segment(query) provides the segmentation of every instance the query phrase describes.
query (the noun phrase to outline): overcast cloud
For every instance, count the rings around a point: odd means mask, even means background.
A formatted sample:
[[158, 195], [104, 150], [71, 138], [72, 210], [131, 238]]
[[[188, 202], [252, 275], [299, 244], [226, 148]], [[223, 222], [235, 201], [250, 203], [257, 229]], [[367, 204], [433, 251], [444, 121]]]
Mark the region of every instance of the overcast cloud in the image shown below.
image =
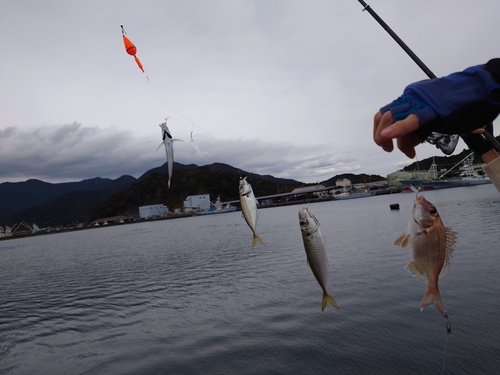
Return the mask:
[[[58, 0], [36, 1], [0, 2], [0, 51], [0, 182], [25, 180], [35, 178], [50, 182], [73, 181], [96, 177], [116, 178], [127, 173], [135, 177], [165, 162], [165, 152], [156, 148], [162, 139], [159, 124], [166, 116], [172, 135], [185, 141], [175, 143], [175, 161], [200, 165], [222, 162], [247, 171], [310, 182], [322, 181], [342, 172], [386, 175], [412, 162], [399, 152], [385, 153], [372, 142], [372, 118], [378, 108], [400, 95], [406, 84], [427, 78], [361, 6], [357, 0], [279, 1], [153, 1], [91, 0], [76, 2]], [[497, 24], [500, 2], [493, 0], [431, 1], [372, 0], [367, 2], [439, 77], [498, 56]], [[146, 72], [142, 73], [124, 49], [120, 27], [121, 23], [135, 45]], [[419, 160], [439, 153], [432, 145], [421, 145], [416, 152]], [[200, 158], [190, 144], [190, 132], [204, 155]]]

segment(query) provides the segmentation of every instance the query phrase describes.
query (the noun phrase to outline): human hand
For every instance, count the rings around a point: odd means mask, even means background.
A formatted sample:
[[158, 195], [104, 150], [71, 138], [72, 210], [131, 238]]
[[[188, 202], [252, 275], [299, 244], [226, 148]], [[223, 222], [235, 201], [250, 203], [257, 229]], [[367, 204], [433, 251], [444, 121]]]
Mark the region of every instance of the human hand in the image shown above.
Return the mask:
[[392, 152], [394, 147], [393, 143], [393, 139], [396, 139], [398, 148], [407, 156], [410, 158], [414, 158], [416, 154], [415, 147], [424, 141], [414, 132], [419, 128], [419, 119], [414, 113], [402, 120], [395, 122], [391, 111], [389, 110], [382, 114], [382, 112], [377, 112], [374, 118], [374, 125], [373, 136], [375, 143], [383, 148], [386, 152]]
[[461, 135], [469, 146], [477, 152], [483, 151], [489, 144], [483, 142], [479, 135], [471, 136], [471, 132], [476, 133], [481, 132], [485, 125], [491, 123], [498, 115], [500, 111], [500, 59], [492, 59], [485, 65], [479, 65], [445, 77], [421, 81], [410, 84], [405, 89], [402, 96], [380, 109], [374, 118], [374, 141], [386, 151], [391, 152], [394, 148], [392, 139], [396, 139], [398, 148], [410, 158], [415, 157], [415, 146], [426, 140], [437, 147], [446, 154], [451, 154], [458, 140], [457, 134]]
[[[415, 147], [423, 141], [416, 131], [419, 129], [419, 121], [417, 116], [413, 114], [408, 116], [406, 119], [395, 122], [391, 111], [387, 111], [383, 115], [379, 110], [374, 117], [374, 131], [373, 135], [375, 143], [383, 148], [386, 152], [392, 152], [393, 148], [393, 139], [396, 139], [398, 148], [409, 158], [414, 158], [416, 154]], [[478, 136], [486, 131], [493, 133], [492, 124], [477, 129], [468, 134], [461, 135], [464, 140], [476, 153], [481, 154], [489, 150], [491, 146], [485, 139]]]

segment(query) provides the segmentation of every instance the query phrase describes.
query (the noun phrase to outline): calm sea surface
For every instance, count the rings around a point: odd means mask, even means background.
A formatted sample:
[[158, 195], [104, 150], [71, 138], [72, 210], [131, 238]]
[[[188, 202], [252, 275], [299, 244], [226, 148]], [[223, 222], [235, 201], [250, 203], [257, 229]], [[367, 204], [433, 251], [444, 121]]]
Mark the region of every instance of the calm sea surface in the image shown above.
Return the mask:
[[[251, 233], [240, 212], [112, 227], [4, 241], [0, 241], [0, 374], [442, 374], [457, 374], [500, 374], [500, 195], [492, 185], [427, 192], [423, 196], [436, 205], [445, 224], [459, 233], [449, 276], [439, 284], [452, 327], [452, 335], [447, 338], [445, 321], [433, 305], [419, 312], [426, 284], [411, 276], [404, 268], [410, 258], [409, 250], [393, 246], [394, 239], [405, 231], [410, 215], [414, 194], [399, 194], [342, 201], [310, 204], [309, 209], [320, 221], [331, 264], [328, 289], [340, 306], [340, 311], [329, 306], [321, 312], [322, 292], [307, 264], [298, 221], [299, 205], [259, 210], [258, 233], [266, 244], [251, 248]], [[400, 211], [389, 210], [391, 203], [400, 203]]]

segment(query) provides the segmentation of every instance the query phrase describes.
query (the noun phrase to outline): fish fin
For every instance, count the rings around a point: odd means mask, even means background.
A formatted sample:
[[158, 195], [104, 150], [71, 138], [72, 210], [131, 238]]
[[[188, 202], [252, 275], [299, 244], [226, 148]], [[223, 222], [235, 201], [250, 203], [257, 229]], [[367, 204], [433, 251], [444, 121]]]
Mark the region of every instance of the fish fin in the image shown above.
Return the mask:
[[439, 290], [437, 286], [432, 287], [428, 285], [427, 287], [422, 301], [421, 310], [422, 311], [428, 306], [434, 303], [443, 316], [444, 318], [446, 315], [446, 313]]
[[157, 152], [162, 145], [165, 145], [163, 144], [165, 143], [161, 142], [156, 151]]
[[457, 240], [457, 232], [454, 231], [450, 228], [445, 228], [446, 230], [446, 257], [448, 261], [451, 259], [451, 254], [453, 253], [454, 249], [454, 245], [456, 244]]
[[199, 148], [199, 147], [195, 141], [191, 138], [191, 141], [190, 142], [193, 148], [201, 159], [203, 156]]
[[183, 140], [179, 139], [172, 139], [172, 142], [180, 141], [181, 142], [185, 142]]
[[254, 246], [255, 246], [257, 242], [259, 242], [264, 245], [265, 245], [265, 244], [259, 236], [254, 233], [253, 235], [252, 244], [252, 248], [254, 248]]
[[448, 276], [450, 268], [450, 263], [455, 243], [456, 243], [457, 233], [455, 232], [450, 228], [445, 228], [446, 230], [446, 240], [445, 259], [443, 267], [439, 275], [440, 280], [445, 278]]
[[405, 247], [409, 244], [411, 236], [410, 235], [410, 234], [405, 233], [401, 235], [395, 240], [394, 245]]
[[439, 272], [438, 280], [442, 280], [446, 278], [449, 275], [450, 269], [449, 263], [444, 263], [443, 267], [440, 273]]
[[326, 307], [327, 303], [329, 303], [336, 308], [339, 309], [339, 307], [335, 300], [334, 300], [332, 296], [330, 296], [327, 292], [323, 292], [322, 305], [322, 310], [323, 312]]
[[425, 279], [424, 275], [420, 272], [413, 261], [409, 261], [411, 262], [408, 262], [405, 268], [406, 269], [415, 277], [416, 277], [422, 280], [426, 280]]

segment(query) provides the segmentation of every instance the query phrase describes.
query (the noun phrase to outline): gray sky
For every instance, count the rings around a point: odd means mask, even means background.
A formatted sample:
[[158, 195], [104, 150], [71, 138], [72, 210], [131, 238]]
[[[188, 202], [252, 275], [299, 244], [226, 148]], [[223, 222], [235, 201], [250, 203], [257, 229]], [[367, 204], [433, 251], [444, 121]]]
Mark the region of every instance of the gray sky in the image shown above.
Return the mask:
[[[165, 151], [155, 151], [161, 140], [160, 123], [168, 116], [168, 125], [174, 137], [185, 141], [175, 143], [175, 162], [202, 165], [223, 162], [248, 171], [311, 182], [323, 180], [344, 172], [386, 175], [412, 162], [399, 152], [385, 153], [372, 142], [372, 118], [379, 108], [399, 96], [407, 84], [427, 77], [360, 5], [357, 0], [212, 0], [206, 1], [44, 0], [0, 0], [0, 182], [13, 182], [36, 178], [50, 182], [75, 181], [95, 177], [116, 178], [127, 173], [136, 177], [166, 161]], [[421, 0], [417, 1], [367, 0], [369, 4], [438, 77], [498, 57], [498, 19], [500, 4], [499, 0]], [[141, 72], [124, 48], [120, 28], [122, 23], [146, 71]], [[432, 145], [418, 146], [417, 159], [440, 154]], [[199, 157], [190, 143], [190, 132], [204, 155]], [[460, 142], [457, 152], [466, 147]]]

